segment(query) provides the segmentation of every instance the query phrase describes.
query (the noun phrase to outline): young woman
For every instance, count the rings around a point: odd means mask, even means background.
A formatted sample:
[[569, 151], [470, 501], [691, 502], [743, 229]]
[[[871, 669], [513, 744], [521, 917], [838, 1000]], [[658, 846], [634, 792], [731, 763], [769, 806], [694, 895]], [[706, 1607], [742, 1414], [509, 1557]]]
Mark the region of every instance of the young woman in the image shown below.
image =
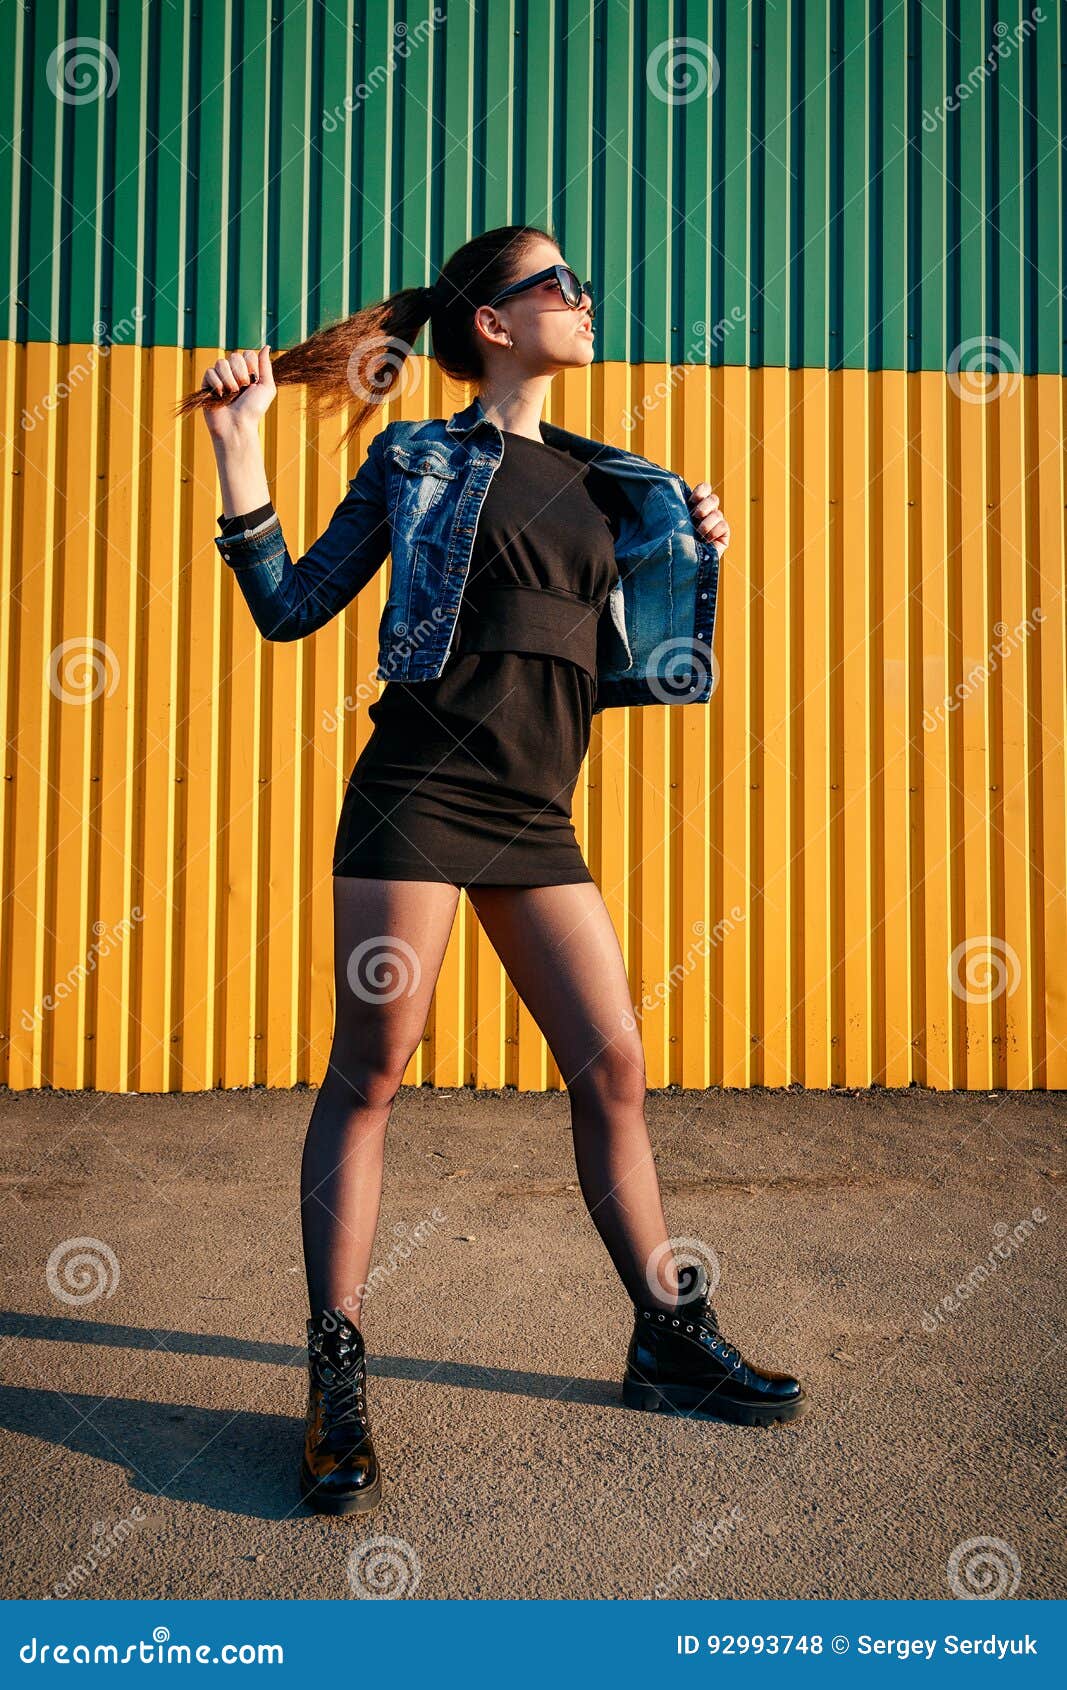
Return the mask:
[[[570, 807], [597, 700], [597, 641], [616, 576], [615, 544], [629, 519], [624, 481], [545, 437], [540, 420], [553, 376], [593, 361], [593, 300], [546, 231], [514, 225], [479, 235], [450, 256], [433, 288], [407, 288], [271, 360], [269, 348], [220, 358], [182, 408], [202, 407], [216, 453], [223, 505], [221, 548], [267, 635], [299, 638], [342, 608], [383, 559], [420, 533], [419, 592], [435, 594], [442, 614], [404, 660], [368, 713], [374, 725], [345, 790], [333, 858], [336, 1018], [329, 1063], [310, 1118], [301, 1169], [302, 1232], [310, 1311], [308, 1401], [300, 1487], [313, 1508], [334, 1513], [375, 1506], [382, 1484], [369, 1418], [361, 1311], [379, 1212], [386, 1124], [406, 1067], [421, 1038], [462, 887], [546, 1040], [568, 1089], [577, 1172], [585, 1202], [635, 1309], [623, 1389], [626, 1403], [763, 1424], [799, 1414], [805, 1398], [796, 1379], [754, 1367], [720, 1333], [702, 1264], [678, 1262], [668, 1238], [644, 1113], [645, 1063], [617, 934], [575, 839]], [[267, 486], [257, 424], [275, 398], [276, 380], [305, 383], [323, 411], [351, 402], [360, 349], [388, 347], [387, 381], [364, 393], [345, 440], [397, 383], [406, 351], [427, 319], [438, 365], [478, 388], [475, 405], [417, 436], [379, 436], [326, 536], [295, 566], [285, 548]], [[374, 990], [351, 964], [368, 953], [413, 958], [411, 991]], [[705, 482], [693, 489], [683, 526], [725, 549], [730, 529]], [[391, 594], [382, 628], [407, 636], [414, 577]], [[556, 440], [582, 440], [545, 424]]]

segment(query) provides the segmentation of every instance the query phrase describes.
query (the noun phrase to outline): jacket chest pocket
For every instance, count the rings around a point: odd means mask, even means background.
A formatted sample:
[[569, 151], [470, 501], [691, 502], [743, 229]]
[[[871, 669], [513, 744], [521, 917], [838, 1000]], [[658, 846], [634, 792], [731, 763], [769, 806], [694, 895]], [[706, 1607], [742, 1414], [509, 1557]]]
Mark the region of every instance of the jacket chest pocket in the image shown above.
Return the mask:
[[459, 472], [445, 449], [433, 444], [420, 446], [393, 442], [386, 449], [391, 490], [390, 509], [394, 530], [410, 530], [422, 522], [429, 513], [450, 497]]

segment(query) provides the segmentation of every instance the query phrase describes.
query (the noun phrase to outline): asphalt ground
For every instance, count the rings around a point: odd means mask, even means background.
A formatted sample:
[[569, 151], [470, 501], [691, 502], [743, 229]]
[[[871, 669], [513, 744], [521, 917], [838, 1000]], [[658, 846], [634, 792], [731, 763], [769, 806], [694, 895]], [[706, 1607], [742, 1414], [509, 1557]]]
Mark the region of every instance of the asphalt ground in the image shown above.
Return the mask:
[[2, 1386], [5, 1596], [335, 1598], [385, 1592], [415, 1598], [943, 1598], [973, 1590], [1023, 1598], [1063, 1598], [1065, 1502], [1063, 1196], [1065, 1093], [651, 1091], [646, 1104], [670, 1233], [715, 1254], [721, 1276], [714, 1298], [724, 1332], [754, 1361], [799, 1375], [811, 1399], [805, 1417], [760, 1429], [627, 1410], [619, 1397], [632, 1309], [582, 1202], [573, 1165], [567, 1095], [404, 1088], [393, 1106], [373, 1290], [364, 1309], [370, 1411], [386, 1488], [376, 1512], [330, 1519], [308, 1513], [296, 1491], [306, 1391], [305, 1298], [298, 1218], [300, 1148], [314, 1092], [304, 1088], [157, 1096], [43, 1091], [0, 1094], [4, 1156]]

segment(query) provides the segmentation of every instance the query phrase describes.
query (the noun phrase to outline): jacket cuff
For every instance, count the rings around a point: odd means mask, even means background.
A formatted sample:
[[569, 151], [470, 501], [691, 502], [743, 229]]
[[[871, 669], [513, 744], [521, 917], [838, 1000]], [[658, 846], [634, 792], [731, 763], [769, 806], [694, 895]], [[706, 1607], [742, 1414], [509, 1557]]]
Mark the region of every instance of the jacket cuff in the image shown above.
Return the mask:
[[218, 525], [222, 537], [231, 538], [251, 535], [266, 527], [276, 514], [272, 501], [268, 501], [254, 510], [229, 517], [219, 516]]
[[213, 543], [218, 549], [224, 561], [233, 567], [250, 566], [283, 555], [286, 548], [279, 519], [276, 514], [260, 527], [250, 533], [234, 536], [213, 536]]

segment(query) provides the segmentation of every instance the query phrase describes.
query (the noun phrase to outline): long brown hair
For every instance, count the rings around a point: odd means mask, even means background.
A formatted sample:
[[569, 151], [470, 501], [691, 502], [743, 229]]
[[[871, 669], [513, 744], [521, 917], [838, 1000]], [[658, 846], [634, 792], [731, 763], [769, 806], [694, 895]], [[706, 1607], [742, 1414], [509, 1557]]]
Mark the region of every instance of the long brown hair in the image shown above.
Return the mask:
[[[305, 384], [310, 404], [319, 418], [331, 416], [353, 402], [353, 418], [338, 444], [343, 448], [371, 414], [401, 383], [404, 363], [423, 324], [430, 323], [433, 359], [446, 374], [460, 381], [476, 382], [483, 374], [483, 351], [472, 323], [472, 311], [524, 274], [526, 250], [538, 240], [556, 241], [556, 236], [535, 225], [508, 225], [483, 232], [457, 249], [447, 260], [438, 279], [444, 298], [432, 299], [429, 286], [406, 287], [340, 321], [321, 327], [301, 343], [272, 356], [271, 367], [276, 384]], [[226, 401], [203, 387], [185, 396], [176, 409], [176, 415]]]

